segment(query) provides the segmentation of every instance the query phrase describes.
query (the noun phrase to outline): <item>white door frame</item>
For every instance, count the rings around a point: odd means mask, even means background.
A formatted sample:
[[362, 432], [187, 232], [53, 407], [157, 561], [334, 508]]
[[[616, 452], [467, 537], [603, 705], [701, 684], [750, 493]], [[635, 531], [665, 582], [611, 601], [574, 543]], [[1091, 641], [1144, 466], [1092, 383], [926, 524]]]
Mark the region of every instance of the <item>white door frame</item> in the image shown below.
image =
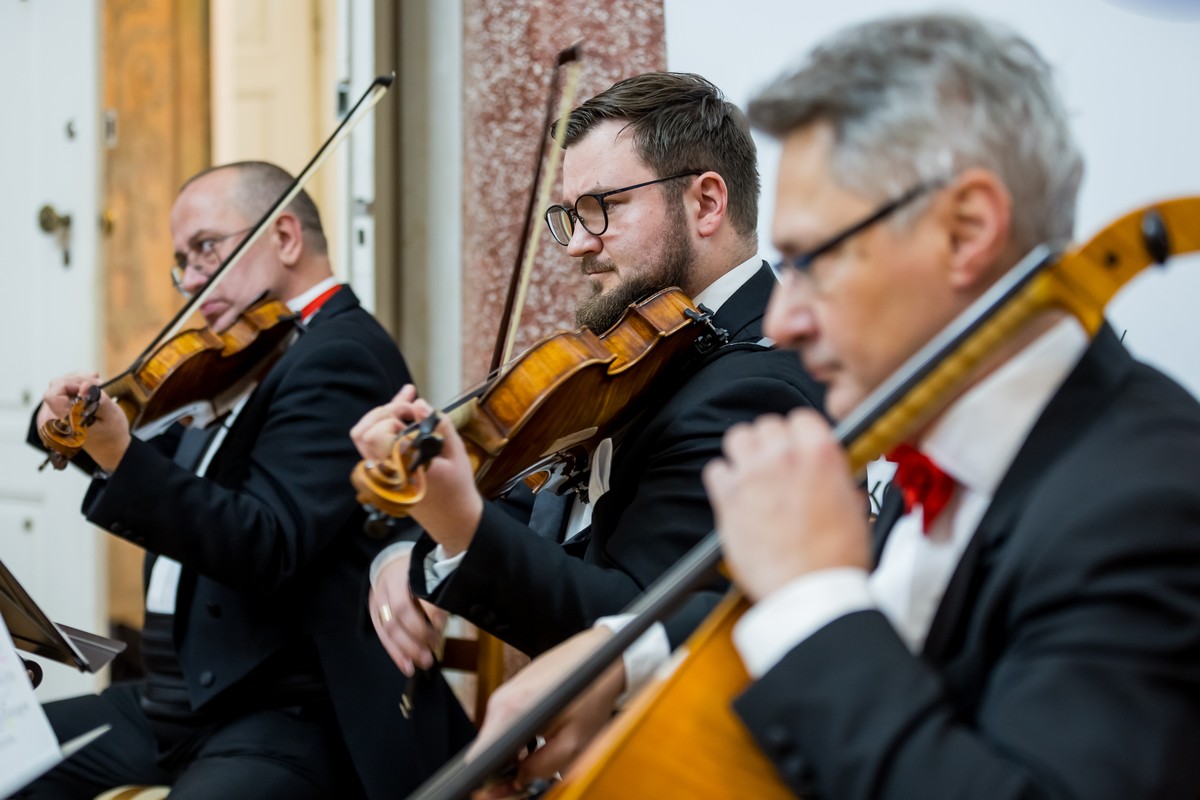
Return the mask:
[[[77, 470], [37, 472], [40, 456], [24, 443], [30, 416], [50, 379], [71, 370], [101, 368], [102, 294], [98, 220], [100, 203], [101, 0], [0, 0], [0, 77], [4, 107], [11, 111], [0, 131], [0, 152], [4, 153], [4, 191], [0, 193], [0, 219], [4, 219], [4, 273], [10, 297], [0, 324], [6, 346], [0, 354], [5, 380], [0, 388], [0, 557], [52, 620], [102, 634], [107, 634], [106, 535], [86, 523], [79, 510], [87, 479]], [[37, 658], [46, 673], [37, 697], [44, 701], [96, 690], [98, 678]], [[37, 223], [38, 210], [47, 203], [72, 220], [65, 240], [42, 232]], [[63, 264], [64, 240], [70, 255], [70, 264]]]

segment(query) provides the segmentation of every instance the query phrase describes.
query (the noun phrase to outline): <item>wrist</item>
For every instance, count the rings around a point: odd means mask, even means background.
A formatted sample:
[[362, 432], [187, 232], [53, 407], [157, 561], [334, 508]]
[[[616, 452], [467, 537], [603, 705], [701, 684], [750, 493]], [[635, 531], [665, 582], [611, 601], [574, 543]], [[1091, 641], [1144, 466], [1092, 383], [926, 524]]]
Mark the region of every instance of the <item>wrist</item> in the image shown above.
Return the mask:
[[437, 519], [428, 520], [428, 524], [420, 518], [416, 519], [429, 535], [441, 546], [446, 558], [451, 558], [465, 552], [470, 546], [481, 522], [483, 510], [483, 498], [476, 492], [472, 492], [463, 502], [453, 509], [454, 514], [438, 515]]
[[395, 562], [403, 559], [407, 562], [399, 567], [406, 575], [408, 570], [407, 561], [415, 547], [415, 542], [409, 541], [401, 541], [393, 544], [380, 551], [373, 560], [369, 569], [369, 584], [373, 589], [384, 569], [392, 567]]
[[117, 439], [89, 449], [85, 448], [92, 459], [103, 471], [111, 475], [117, 470], [120, 463], [128, 450], [131, 443], [131, 436], [127, 433]]

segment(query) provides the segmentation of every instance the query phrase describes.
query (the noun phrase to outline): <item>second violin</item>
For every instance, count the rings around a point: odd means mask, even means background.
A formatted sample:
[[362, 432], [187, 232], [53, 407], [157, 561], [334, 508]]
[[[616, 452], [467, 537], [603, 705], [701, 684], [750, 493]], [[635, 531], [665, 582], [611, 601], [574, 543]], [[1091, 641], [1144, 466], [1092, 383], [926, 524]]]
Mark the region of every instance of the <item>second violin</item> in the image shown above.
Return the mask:
[[[721, 344], [725, 333], [713, 327], [708, 313], [696, 307], [680, 290], [670, 287], [630, 307], [615, 326], [598, 336], [586, 328], [549, 336], [529, 349], [496, 377], [446, 412], [467, 445], [480, 491], [486, 497], [495, 497], [526, 477], [539, 487], [547, 476], [556, 471], [571, 473], [584, 469], [595, 446], [635, 416], [642, 398], [672, 372], [665, 368], [691, 351], [700, 353]], [[421, 442], [432, 433], [414, 427], [397, 438], [389, 458], [377, 463], [361, 462], [351, 476], [361, 501], [394, 516], [402, 516], [423, 496], [423, 484], [412, 476], [428, 449]]]

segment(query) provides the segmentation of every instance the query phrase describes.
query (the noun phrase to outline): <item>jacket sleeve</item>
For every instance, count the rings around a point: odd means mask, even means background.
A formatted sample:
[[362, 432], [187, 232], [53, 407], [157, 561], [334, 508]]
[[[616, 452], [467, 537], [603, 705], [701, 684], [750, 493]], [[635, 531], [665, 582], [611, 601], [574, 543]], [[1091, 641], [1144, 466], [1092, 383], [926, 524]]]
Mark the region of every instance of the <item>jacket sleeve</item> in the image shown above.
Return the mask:
[[[369, 409], [387, 400], [408, 376], [397, 352], [390, 362], [351, 336], [327, 336], [295, 358], [281, 360], [235, 421], [219, 454], [221, 467], [218, 479], [202, 478], [178, 466], [149, 444], [135, 440], [108, 481], [94, 483], [83, 504], [90, 521], [154, 552], [170, 557], [227, 586], [269, 592], [306, 569], [358, 508], [347, 479], [358, 458], [347, 431]], [[228, 457], [242, 460], [228, 465]]]
[[[794, 354], [771, 351], [738, 353], [695, 376], [655, 417], [666, 423], [647, 426], [648, 435], [622, 444], [613, 470], [629, 472], [612, 478], [613, 488], [595, 506], [586, 554], [581, 558], [567, 548], [533, 533], [528, 527], [488, 507], [461, 566], [431, 594], [426, 592], [419, 558], [414, 558], [411, 577], [414, 588], [443, 608], [463, 616], [532, 656], [591, 626], [600, 617], [620, 612], [713, 528], [712, 515], [700, 478], [703, 466], [720, 452], [721, 438], [730, 426], [768, 412], [782, 413], [809, 402]], [[671, 621], [667, 628], [673, 645], [686, 636], [718, 595], [715, 591], [692, 601], [690, 614]]]
[[857, 612], [834, 621], [795, 648], [736, 701], [735, 709], [792, 790], [851, 800], [879, 797], [1062, 798], [1194, 798], [1200, 775], [1195, 753], [1200, 744], [1200, 497], [1195, 490], [1194, 456], [1179, 455], [1177, 476], [1133, 469], [1125, 483], [1141, 483], [1131, 490], [1111, 484], [1102, 492], [1081, 494], [1078, 480], [1041, 493], [1028, 510], [1024, 555], [1019, 564], [1005, 564], [991, 553], [995, 569], [1015, 570], [980, 587], [978, 603], [994, 611], [971, 623], [956, 664], [983, 677], [982, 685], [965, 685], [908, 651], [886, 619], [876, 611]]

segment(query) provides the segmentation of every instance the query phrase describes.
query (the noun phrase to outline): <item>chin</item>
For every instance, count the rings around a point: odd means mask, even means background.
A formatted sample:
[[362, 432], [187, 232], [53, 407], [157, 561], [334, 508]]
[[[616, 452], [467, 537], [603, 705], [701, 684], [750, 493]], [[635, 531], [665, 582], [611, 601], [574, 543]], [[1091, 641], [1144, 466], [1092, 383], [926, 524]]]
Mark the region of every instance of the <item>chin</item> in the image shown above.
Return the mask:
[[864, 393], [835, 379], [826, 383], [825, 405], [828, 415], [837, 421], [843, 419], [856, 409], [864, 398]]

